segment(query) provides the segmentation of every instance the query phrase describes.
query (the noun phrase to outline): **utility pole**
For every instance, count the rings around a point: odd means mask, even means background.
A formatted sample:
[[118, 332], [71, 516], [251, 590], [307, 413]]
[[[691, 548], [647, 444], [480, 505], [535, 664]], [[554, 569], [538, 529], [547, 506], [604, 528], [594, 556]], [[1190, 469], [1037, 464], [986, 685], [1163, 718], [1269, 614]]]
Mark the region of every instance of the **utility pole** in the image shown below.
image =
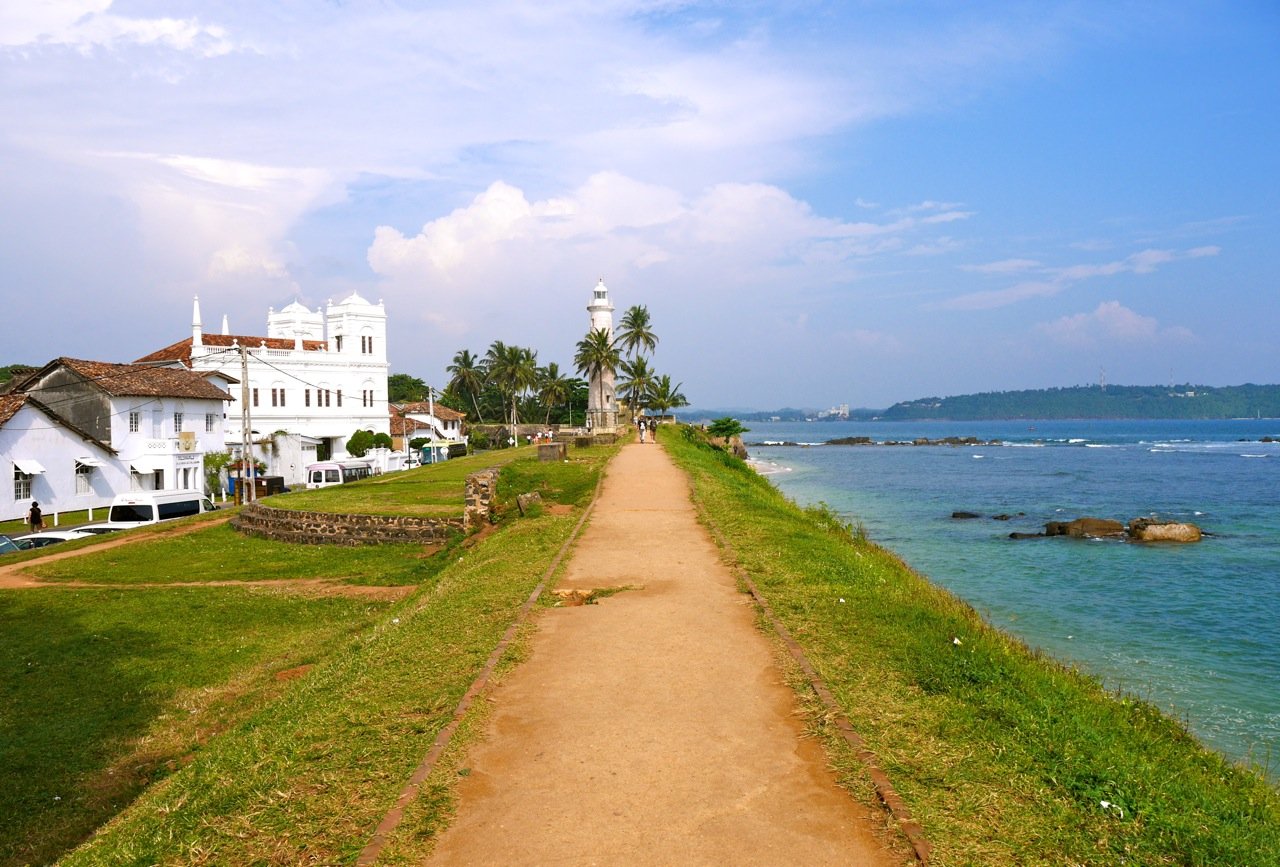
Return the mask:
[[428, 385], [426, 388], [426, 412], [431, 418], [431, 436], [429, 449], [431, 452], [431, 459], [427, 464], [435, 464], [435, 399], [431, 394], [435, 390]]
[[[241, 392], [242, 454], [239, 490], [241, 502], [250, 502], [256, 499], [252, 470], [253, 470], [252, 437], [247, 347], [240, 345], [242, 387]], [[248, 482], [247, 494], [245, 490], [246, 478]]]

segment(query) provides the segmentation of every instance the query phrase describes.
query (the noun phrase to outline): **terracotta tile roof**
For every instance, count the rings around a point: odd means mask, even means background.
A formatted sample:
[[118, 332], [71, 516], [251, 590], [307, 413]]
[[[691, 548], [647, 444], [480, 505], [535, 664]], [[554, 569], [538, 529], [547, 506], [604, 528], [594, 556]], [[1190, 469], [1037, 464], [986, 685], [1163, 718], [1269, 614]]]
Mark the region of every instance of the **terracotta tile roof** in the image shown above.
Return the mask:
[[390, 434], [393, 436], [406, 437], [410, 437], [416, 432], [430, 430], [431, 426], [426, 423], [400, 415], [398, 415], [393, 412], [390, 419]]
[[[251, 348], [260, 348], [264, 342], [269, 349], [293, 350], [295, 343], [293, 339], [238, 335], [204, 334], [202, 338], [202, 345], [220, 347], [245, 346]], [[191, 363], [192, 338], [187, 338], [136, 360], [136, 363], [164, 361], [180, 361], [187, 365]], [[320, 340], [303, 340], [303, 351], [325, 351], [328, 342]]]
[[[436, 418], [443, 421], [461, 420], [465, 418], [465, 413], [459, 412], [436, 402], [434, 406], [434, 413]], [[431, 410], [431, 404], [425, 401], [399, 404], [400, 411], [406, 414], [416, 413], [421, 414], [428, 414]]]
[[5, 394], [0, 396], [0, 426], [2, 426], [12, 418], [24, 404], [27, 400], [27, 396], [23, 394]]
[[108, 394], [114, 396], [177, 397], [224, 400], [231, 400], [229, 394], [206, 379], [203, 375], [181, 368], [141, 364], [121, 364], [65, 358], [59, 358], [42, 369], [41, 374], [60, 365], [80, 375]]

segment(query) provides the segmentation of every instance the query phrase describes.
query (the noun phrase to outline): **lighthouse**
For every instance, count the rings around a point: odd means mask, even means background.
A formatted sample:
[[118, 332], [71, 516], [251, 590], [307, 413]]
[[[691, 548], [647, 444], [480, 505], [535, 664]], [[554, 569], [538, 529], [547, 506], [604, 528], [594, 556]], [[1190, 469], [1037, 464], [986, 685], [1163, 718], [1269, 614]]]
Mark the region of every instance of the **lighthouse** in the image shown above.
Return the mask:
[[[592, 375], [588, 391], [588, 421], [594, 431], [600, 432], [614, 429], [617, 424], [617, 407], [615, 395], [615, 375], [613, 370], [604, 370]], [[613, 335], [613, 306], [608, 297], [608, 289], [601, 278], [594, 288], [591, 300], [587, 307], [592, 331], [604, 330], [612, 341]]]

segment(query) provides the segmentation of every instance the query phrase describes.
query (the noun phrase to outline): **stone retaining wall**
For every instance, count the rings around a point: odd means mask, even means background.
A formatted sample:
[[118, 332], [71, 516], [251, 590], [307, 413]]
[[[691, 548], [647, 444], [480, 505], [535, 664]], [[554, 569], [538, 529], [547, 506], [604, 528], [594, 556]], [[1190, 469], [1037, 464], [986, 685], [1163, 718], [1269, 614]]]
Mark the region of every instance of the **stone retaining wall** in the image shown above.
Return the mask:
[[306, 511], [276, 508], [256, 502], [246, 505], [230, 523], [234, 528], [247, 535], [287, 542], [352, 546], [391, 543], [444, 544], [452, 534], [463, 533], [491, 518], [499, 471], [495, 468], [469, 475], [465, 481], [465, 506], [462, 518], [427, 518], [408, 516], [385, 516]]

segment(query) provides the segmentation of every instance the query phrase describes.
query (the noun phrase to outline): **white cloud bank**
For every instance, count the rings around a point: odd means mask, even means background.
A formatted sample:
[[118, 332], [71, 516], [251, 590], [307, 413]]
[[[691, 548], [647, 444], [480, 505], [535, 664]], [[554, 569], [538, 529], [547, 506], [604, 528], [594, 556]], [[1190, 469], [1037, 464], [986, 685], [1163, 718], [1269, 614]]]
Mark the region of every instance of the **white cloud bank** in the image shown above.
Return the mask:
[[1195, 337], [1191, 330], [1181, 326], [1162, 327], [1156, 318], [1142, 315], [1116, 301], [1101, 302], [1092, 312], [1062, 317], [1054, 321], [1037, 325], [1035, 330], [1056, 342], [1069, 347], [1087, 348], [1106, 343], [1134, 345], [1164, 343], [1184, 343], [1194, 341]]

